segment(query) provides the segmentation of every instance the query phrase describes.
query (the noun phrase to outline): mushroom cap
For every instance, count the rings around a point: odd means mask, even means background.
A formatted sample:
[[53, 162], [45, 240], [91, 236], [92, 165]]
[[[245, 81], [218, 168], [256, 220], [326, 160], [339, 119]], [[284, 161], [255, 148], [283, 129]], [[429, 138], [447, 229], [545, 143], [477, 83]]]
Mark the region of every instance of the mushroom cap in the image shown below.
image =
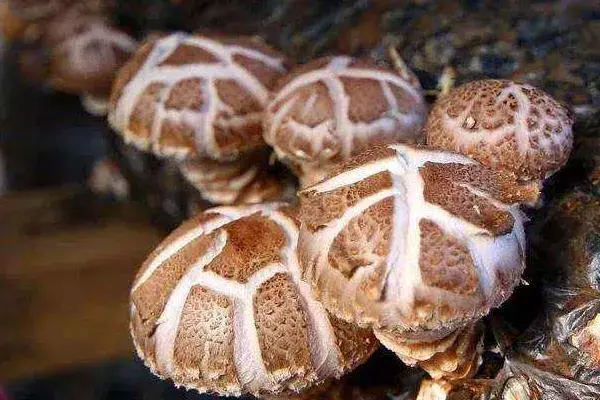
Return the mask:
[[223, 162], [207, 159], [191, 159], [182, 163], [181, 170], [183, 176], [197, 190], [204, 199], [214, 204], [230, 205], [235, 204], [251, 204], [279, 200], [285, 191], [285, 183], [280, 181], [267, 170], [268, 156], [265, 152], [257, 152], [242, 157], [233, 161]]
[[416, 139], [424, 122], [425, 108], [423, 94], [416, 78], [397, 74], [394, 70], [376, 65], [373, 61], [342, 56], [320, 58], [297, 68], [278, 82], [265, 116], [265, 141], [274, 148], [279, 158], [291, 165], [299, 174], [304, 184], [311, 184], [323, 178], [327, 168], [376, 144], [385, 144]]
[[124, 32], [110, 26], [106, 17], [96, 13], [92, 13], [84, 6], [75, 5], [46, 23], [42, 39], [46, 47], [50, 49], [49, 78], [50, 83], [56, 90], [79, 94], [87, 94], [102, 98], [108, 98], [117, 72], [125, 63], [137, 47], [136, 41]]
[[286, 391], [297, 392], [311, 388], [328, 379], [338, 377], [365, 361], [378, 345], [370, 330], [364, 330], [330, 316], [313, 296], [308, 284], [302, 281], [296, 252], [298, 231], [293, 209], [280, 203], [269, 203], [260, 205], [214, 208], [199, 214], [174, 231], [146, 260], [135, 279], [131, 293], [131, 332], [138, 354], [152, 371], [160, 377], [172, 379], [176, 385], [224, 395], [279, 393]]
[[167, 156], [182, 159], [193, 157], [221, 160], [235, 159], [241, 153], [265, 146], [262, 136], [262, 120], [270, 89], [276, 80], [285, 70], [283, 56], [259, 40], [242, 37], [233, 38], [176, 33], [165, 36], [149, 38], [119, 74], [113, 87], [109, 109], [109, 120], [113, 128], [123, 136], [125, 140], [146, 151], [151, 151], [159, 156]]
[[465, 154], [494, 169], [500, 169], [513, 173], [521, 180], [544, 179], [563, 166], [567, 161], [573, 145], [572, 124], [573, 120], [569, 111], [545, 92], [530, 85], [517, 83], [506, 80], [482, 80], [471, 82], [456, 88], [440, 98], [434, 105], [428, 117], [425, 129], [427, 145]]
[[377, 329], [391, 331], [408, 339], [435, 341], [481, 317], [508, 297], [519, 280], [524, 267], [525, 242], [522, 216], [517, 203], [536, 199], [540, 189], [533, 185], [519, 185], [512, 175], [489, 169], [463, 155], [407, 145], [398, 144], [374, 148], [355, 157], [331, 171], [327, 179], [300, 192], [300, 219], [302, 223], [299, 242], [299, 253], [304, 277], [314, 288], [318, 298], [331, 313], [345, 320]]

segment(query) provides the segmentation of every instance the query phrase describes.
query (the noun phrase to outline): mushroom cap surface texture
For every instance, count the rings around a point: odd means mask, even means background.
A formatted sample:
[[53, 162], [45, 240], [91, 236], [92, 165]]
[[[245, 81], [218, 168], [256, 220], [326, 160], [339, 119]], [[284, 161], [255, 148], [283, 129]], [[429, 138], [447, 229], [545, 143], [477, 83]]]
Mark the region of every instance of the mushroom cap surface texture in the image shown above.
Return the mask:
[[149, 38], [120, 72], [113, 87], [109, 109], [109, 121], [114, 129], [122, 135], [126, 141], [145, 151], [150, 151], [157, 155], [182, 159], [193, 157], [227, 160], [235, 159], [241, 153], [265, 146], [262, 136], [262, 125], [263, 113], [269, 98], [269, 92], [275, 81], [285, 70], [283, 56], [259, 40], [242, 37], [233, 38], [176, 33], [165, 36]]
[[358, 59], [342, 56], [317, 59], [292, 71], [278, 82], [265, 116], [265, 141], [274, 148], [279, 158], [293, 167], [305, 184], [315, 183], [324, 177], [327, 168], [376, 144], [385, 144], [416, 139], [425, 119], [425, 104], [421, 88], [415, 76], [400, 75], [391, 69], [379, 66], [369, 59]]
[[377, 335], [425, 341], [438, 340], [474, 321], [505, 300], [519, 281], [524, 267], [525, 241], [522, 216], [517, 203], [534, 200], [539, 195], [537, 185], [519, 185], [512, 175], [489, 169], [466, 157], [458, 154], [400, 144], [374, 148], [333, 169], [327, 179], [300, 192], [300, 212], [301, 228], [298, 248], [304, 279], [312, 285], [319, 299], [329, 311], [340, 318], [364, 326], [373, 326]]
[[437, 101], [430, 112], [425, 128], [427, 145], [465, 154], [494, 169], [500, 169], [513, 173], [522, 181], [544, 179], [560, 168], [567, 162], [573, 145], [572, 116], [568, 109], [560, 104], [547, 93], [530, 85], [517, 83], [506, 80], [481, 80], [467, 83], [452, 90]]
[[174, 231], [148, 258], [137, 275], [131, 291], [131, 332], [138, 354], [155, 374], [164, 378], [171, 378], [176, 385], [221, 395], [274, 394], [307, 390], [328, 379], [337, 378], [366, 360], [378, 345], [370, 330], [365, 330], [331, 317], [313, 296], [308, 284], [302, 281], [296, 250], [298, 229], [293, 209], [280, 203], [268, 203], [254, 206], [214, 208], [199, 214]]
[[268, 156], [263, 150], [252, 154], [245, 155], [236, 160], [221, 162], [209, 159], [191, 159], [183, 162], [180, 168], [183, 176], [200, 194], [205, 200], [217, 205], [246, 204], [251, 204], [269, 201], [281, 200], [287, 189], [285, 183], [274, 176], [267, 170]]
[[45, 45], [50, 51], [49, 76], [49, 82], [55, 89], [71, 93], [93, 95], [101, 98], [108, 99], [114, 79], [118, 71], [125, 63], [137, 47], [136, 41], [127, 34], [111, 26], [107, 18], [101, 14], [92, 12], [84, 5], [76, 4], [46, 23], [42, 39]]

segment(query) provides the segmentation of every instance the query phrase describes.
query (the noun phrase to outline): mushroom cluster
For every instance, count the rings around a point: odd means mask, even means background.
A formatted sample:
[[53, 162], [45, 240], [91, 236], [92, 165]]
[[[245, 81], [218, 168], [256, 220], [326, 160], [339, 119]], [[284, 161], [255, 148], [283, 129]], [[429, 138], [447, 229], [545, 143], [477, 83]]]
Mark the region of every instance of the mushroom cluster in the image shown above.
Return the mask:
[[391, 69], [379, 66], [369, 60], [338, 56], [318, 59], [293, 70], [279, 82], [265, 117], [265, 140], [274, 148], [276, 155], [297, 171], [303, 187], [318, 182], [326, 175], [328, 168], [376, 144], [392, 143], [416, 139], [423, 124], [425, 109], [423, 96], [420, 85], [414, 74], [404, 76]]
[[142, 150], [151, 152], [157, 156], [180, 161], [183, 174], [205, 199], [219, 204], [273, 200], [284, 191], [281, 183], [272, 178], [263, 166], [269, 163], [262, 131], [263, 113], [275, 82], [286, 70], [285, 57], [258, 39], [242, 37], [232, 38], [178, 33], [148, 39], [120, 72], [114, 84], [109, 109], [109, 120], [112, 127], [123, 136], [124, 140]]
[[[447, 374], [467, 375], [478, 341], [471, 329], [461, 331], [504, 301], [519, 281], [524, 267], [525, 242], [522, 216], [517, 204], [537, 198], [538, 188], [519, 184], [511, 175], [489, 169], [466, 157], [457, 154], [406, 145], [393, 145], [370, 150], [339, 166], [325, 180], [300, 192], [300, 218], [303, 222], [299, 246], [305, 279], [312, 284], [324, 305], [336, 315], [355, 324], [372, 327], [379, 340], [408, 364], [420, 364], [435, 376]], [[449, 359], [446, 366], [440, 367], [439, 359]]]
[[302, 280], [297, 250], [298, 224], [294, 209], [281, 204], [269, 203], [258, 205], [214, 208], [199, 214], [172, 233], [154, 252], [143, 265], [133, 285], [131, 297], [131, 330], [138, 353], [156, 375], [173, 378], [178, 385], [225, 395], [295, 393], [341, 376], [368, 358], [378, 345], [370, 330], [357, 327], [334, 317], [316, 300], [308, 284]]
[[1, 15], [4, 34], [9, 40], [26, 42], [28, 49], [21, 58], [20, 62], [25, 74], [36, 80], [40, 80], [59, 91], [80, 95], [85, 109], [93, 115], [103, 115], [106, 111], [106, 105], [116, 73], [137, 48], [137, 42], [129, 35], [114, 26], [110, 20], [108, 8], [104, 1], [95, 0], [83, 1], [42, 1], [38, 0], [26, 1], [10, 0], [2, 5]]
[[[508, 81], [488, 80], [470, 83], [441, 95], [428, 117], [419, 81], [406, 67], [391, 69], [366, 60], [342, 56], [325, 57], [288, 70], [286, 57], [256, 38], [177, 33], [150, 36], [118, 74], [112, 89], [108, 118], [113, 129], [136, 148], [177, 164], [183, 176], [211, 203], [230, 206], [203, 210], [168, 237], [143, 264], [131, 291], [131, 332], [139, 355], [154, 373], [188, 388], [225, 395], [253, 394], [260, 396], [306, 394], [342, 376], [364, 362], [381, 342], [409, 366], [419, 365], [434, 379], [452, 380], [472, 377], [480, 364], [483, 337], [482, 318], [505, 301], [520, 282], [525, 266], [525, 216], [520, 206], [537, 202], [542, 181], [566, 162], [572, 146], [571, 117], [566, 108], [538, 89]], [[275, 157], [297, 174], [302, 190], [287, 202], [274, 202], [290, 191], [272, 171]]]

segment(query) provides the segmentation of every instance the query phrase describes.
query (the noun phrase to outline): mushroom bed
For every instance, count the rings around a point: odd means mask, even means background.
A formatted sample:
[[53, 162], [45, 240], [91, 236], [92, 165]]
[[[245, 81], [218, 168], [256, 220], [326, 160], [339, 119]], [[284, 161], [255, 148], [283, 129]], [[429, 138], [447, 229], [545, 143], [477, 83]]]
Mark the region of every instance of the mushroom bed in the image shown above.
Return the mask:
[[[580, 85], [577, 74], [595, 77], [593, 64], [576, 66], [570, 61], [548, 71], [538, 52], [554, 53], [556, 43], [569, 43], [573, 31], [586, 43], [568, 49], [583, 59], [598, 27], [581, 32], [570, 13], [586, 19], [592, 11], [567, 1], [531, 6], [546, 19], [570, 24], [545, 47], [529, 43], [545, 39], [534, 23], [506, 15], [526, 10], [519, 3], [497, 11], [509, 21], [456, 2], [409, 2], [404, 9], [381, 2], [356, 2], [351, 6], [317, 4], [305, 11], [293, 1], [274, 12], [270, 0], [254, 7], [255, 18], [238, 14], [237, 7], [204, 5], [201, 13], [185, 0], [176, 2], [184, 31], [145, 29], [138, 42], [111, 20], [104, 2], [53, 1], [42, 7], [15, 0], [0, 10], [7, 34], [25, 37], [38, 29], [40, 42], [51, 51], [44, 81], [57, 90], [79, 94], [89, 112], [105, 116], [113, 132], [108, 141], [134, 196], [156, 212], [170, 233], [141, 266], [130, 291], [130, 331], [138, 356], [152, 373], [181, 387], [204, 394], [285, 399], [398, 398], [415, 400], [498, 399], [600, 399], [600, 205], [598, 198], [600, 140], [597, 81]], [[558, 90], [546, 77], [575, 86]], [[489, 67], [489, 57], [508, 58]]]

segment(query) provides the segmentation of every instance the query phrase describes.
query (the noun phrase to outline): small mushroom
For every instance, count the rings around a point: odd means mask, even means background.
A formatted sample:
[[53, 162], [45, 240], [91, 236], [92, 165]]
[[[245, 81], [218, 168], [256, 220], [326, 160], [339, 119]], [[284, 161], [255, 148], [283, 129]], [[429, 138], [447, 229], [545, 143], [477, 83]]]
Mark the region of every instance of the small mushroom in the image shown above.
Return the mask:
[[573, 145], [572, 123], [571, 113], [548, 94], [528, 84], [521, 84], [505, 80], [481, 80], [468, 83], [452, 90], [436, 102], [429, 115], [425, 128], [427, 139], [427, 145], [468, 155], [487, 166], [513, 173], [520, 180], [543, 180], [562, 167], [568, 159]]
[[198, 190], [203, 199], [213, 204], [221, 204], [225, 205], [236, 204], [249, 204], [279, 200], [287, 194], [285, 182], [280, 181], [267, 170], [268, 157], [263, 151], [246, 155], [237, 160], [225, 162], [221, 162], [208, 159], [191, 159], [181, 164], [181, 173], [191, 185]]
[[278, 157], [293, 168], [301, 179], [302, 187], [320, 181], [325, 175], [328, 168], [376, 144], [394, 143], [401, 141], [413, 140], [418, 136], [424, 120], [425, 108], [423, 96], [418, 80], [414, 76], [400, 75], [391, 69], [378, 66], [368, 59], [357, 59], [341, 56], [318, 59], [297, 68], [278, 82], [265, 116], [265, 141], [273, 147]]
[[93, 167], [87, 182], [88, 186], [91, 190], [93, 192], [99, 195], [110, 196], [120, 200], [124, 200], [128, 198], [130, 193], [130, 187], [129, 183], [124, 177], [115, 161], [107, 158], [103, 158], [96, 162]]
[[178, 386], [223, 395], [296, 393], [310, 389], [329, 379], [337, 378], [365, 361], [379, 345], [369, 330], [361, 329], [330, 316], [314, 297], [308, 284], [302, 281], [297, 254], [298, 228], [294, 210], [283, 204], [267, 203], [262, 205], [213, 208], [197, 215], [172, 233], [146, 260], [135, 279], [131, 292], [131, 332], [138, 354], [152, 371], [160, 377], [172, 379]]
[[439, 341], [468, 326], [507, 299], [520, 280], [524, 265], [525, 237], [519, 203], [537, 198], [539, 190], [536, 185], [519, 184], [512, 175], [489, 169], [462, 155], [430, 149], [398, 144], [371, 149], [336, 167], [325, 180], [300, 192], [300, 218], [302, 225], [299, 242], [299, 255], [303, 269], [303, 276], [314, 288], [320, 301], [337, 317], [364, 326], [371, 326], [384, 345], [404, 357], [420, 361], [405, 350], [410, 344], [429, 343], [440, 345]]
[[86, 6], [76, 4], [46, 23], [43, 30], [42, 39], [43, 44], [50, 52], [48, 79], [50, 85], [57, 90], [82, 95], [86, 109], [96, 115], [103, 115], [106, 111], [106, 105], [116, 73], [136, 49], [137, 45], [136, 41], [125, 33], [111, 26], [106, 17], [99, 13], [91, 12]]
[[149, 38], [132, 59], [121, 71], [113, 87], [109, 110], [109, 120], [113, 128], [123, 136], [126, 141], [145, 151], [150, 151], [157, 155], [182, 159], [196, 157], [222, 161], [233, 160], [242, 153], [266, 146], [262, 137], [262, 118], [269, 96], [269, 92], [275, 81], [285, 70], [283, 56], [258, 39], [241, 37], [229, 38], [177, 33], [159, 37]]

